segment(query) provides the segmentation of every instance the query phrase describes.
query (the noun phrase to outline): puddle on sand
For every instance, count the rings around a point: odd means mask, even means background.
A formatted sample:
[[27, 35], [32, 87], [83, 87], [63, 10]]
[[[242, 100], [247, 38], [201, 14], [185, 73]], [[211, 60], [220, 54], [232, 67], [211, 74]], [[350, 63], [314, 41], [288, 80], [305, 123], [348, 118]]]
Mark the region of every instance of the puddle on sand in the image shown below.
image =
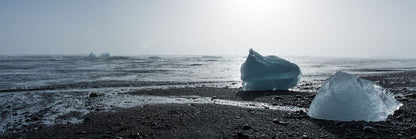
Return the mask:
[[98, 111], [104, 112], [109, 111], [113, 111], [115, 107], [123, 108], [127, 108], [139, 106], [159, 104], [210, 104], [230, 106], [257, 109], [265, 109], [287, 111], [306, 111], [305, 108], [290, 106], [284, 106], [272, 105], [267, 103], [244, 101], [239, 101], [219, 99], [212, 99], [211, 97], [189, 96], [153, 96], [133, 95], [122, 93], [115, 93], [111, 89], [112, 93], [108, 92], [98, 93], [98, 97], [89, 97], [89, 92], [35, 92], [22, 92], [4, 93], [0, 95], [0, 108], [2, 108], [0, 112], [0, 133], [11, 132], [19, 132], [20, 127], [35, 124], [45, 125], [48, 126], [56, 124], [81, 123], [83, 119], [76, 119], [91, 112]]

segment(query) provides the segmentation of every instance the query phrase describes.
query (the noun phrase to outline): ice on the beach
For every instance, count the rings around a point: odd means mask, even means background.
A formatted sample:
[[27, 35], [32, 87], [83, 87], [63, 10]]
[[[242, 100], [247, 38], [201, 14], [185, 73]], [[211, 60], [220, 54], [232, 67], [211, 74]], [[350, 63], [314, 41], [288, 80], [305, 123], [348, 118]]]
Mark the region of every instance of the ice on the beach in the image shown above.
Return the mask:
[[88, 57], [91, 58], [96, 58], [96, 55], [92, 52], [91, 51]]
[[402, 104], [394, 98], [393, 94], [379, 85], [372, 81], [367, 80], [342, 72], [337, 72], [336, 74], [329, 77], [324, 83], [313, 100], [310, 106], [307, 115], [313, 118], [342, 121], [385, 121], [389, 115], [393, 114], [395, 110], [399, 109]]
[[[100, 56], [100, 58], [110, 58], [110, 53], [101, 53]], [[88, 57], [91, 58], [97, 58], [97, 55], [95, 53], [91, 52]]]
[[296, 86], [301, 76], [301, 71], [297, 65], [279, 57], [275, 56], [266, 56], [264, 57], [250, 48], [246, 61], [242, 64], [241, 69], [241, 78], [243, 82], [243, 91], [255, 91], [278, 90], [286, 90], [292, 87]]
[[108, 53], [102, 53], [100, 56], [100, 57], [105, 58], [109, 58], [110, 57], [110, 53], [106, 52]]

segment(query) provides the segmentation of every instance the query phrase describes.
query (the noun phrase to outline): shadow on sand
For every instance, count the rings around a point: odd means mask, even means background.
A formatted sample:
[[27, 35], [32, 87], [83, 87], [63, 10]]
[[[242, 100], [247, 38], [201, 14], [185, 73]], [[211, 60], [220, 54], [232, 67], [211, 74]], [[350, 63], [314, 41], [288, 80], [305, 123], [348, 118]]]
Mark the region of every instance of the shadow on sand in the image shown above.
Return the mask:
[[388, 138], [395, 137], [400, 133], [402, 129], [397, 130], [397, 128], [390, 125], [386, 122], [376, 122], [354, 121], [340, 121], [326, 120], [309, 118], [310, 121], [323, 129], [331, 133], [337, 138], [358, 138], [356, 137], [363, 138]]

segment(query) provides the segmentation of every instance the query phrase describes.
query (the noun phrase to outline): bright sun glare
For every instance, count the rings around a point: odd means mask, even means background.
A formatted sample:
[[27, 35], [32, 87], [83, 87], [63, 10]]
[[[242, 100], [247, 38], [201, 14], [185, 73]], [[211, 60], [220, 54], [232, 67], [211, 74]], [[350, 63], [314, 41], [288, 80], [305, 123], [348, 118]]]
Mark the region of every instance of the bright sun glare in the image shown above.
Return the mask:
[[295, 6], [293, 1], [286, 1], [262, 0], [230, 0], [232, 1], [227, 1], [228, 7], [231, 7], [231, 10], [234, 10], [242, 12], [247, 14], [248, 13], [269, 13], [278, 11], [287, 12], [294, 10]]

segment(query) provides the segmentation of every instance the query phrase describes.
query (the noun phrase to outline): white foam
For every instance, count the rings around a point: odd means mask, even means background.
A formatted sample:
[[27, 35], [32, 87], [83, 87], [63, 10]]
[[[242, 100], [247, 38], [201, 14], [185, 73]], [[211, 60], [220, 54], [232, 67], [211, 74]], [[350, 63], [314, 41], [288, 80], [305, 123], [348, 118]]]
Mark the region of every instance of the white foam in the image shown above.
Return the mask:
[[[11, 129], [17, 129], [25, 125], [38, 124], [47, 125], [74, 123], [82, 122], [82, 119], [76, 119], [79, 117], [94, 111], [99, 110], [103, 112], [112, 111], [117, 107], [122, 108], [127, 108], [139, 106], [158, 104], [211, 104], [231, 106], [256, 109], [266, 109], [288, 111], [306, 111], [306, 109], [292, 106], [276, 106], [266, 103], [217, 99], [213, 99], [209, 97], [191, 96], [159, 96], [133, 95], [115, 92], [124, 92], [129, 90], [99, 89], [95, 91], [100, 92], [97, 97], [89, 97], [90, 92], [65, 91], [57, 92], [50, 91], [46, 92], [35, 91], [26, 93], [27, 92], [0, 93], [0, 106], [5, 109], [1, 109], [0, 126], [0, 132], [17, 132]], [[33, 118], [38, 116], [39, 120], [33, 120]]]

